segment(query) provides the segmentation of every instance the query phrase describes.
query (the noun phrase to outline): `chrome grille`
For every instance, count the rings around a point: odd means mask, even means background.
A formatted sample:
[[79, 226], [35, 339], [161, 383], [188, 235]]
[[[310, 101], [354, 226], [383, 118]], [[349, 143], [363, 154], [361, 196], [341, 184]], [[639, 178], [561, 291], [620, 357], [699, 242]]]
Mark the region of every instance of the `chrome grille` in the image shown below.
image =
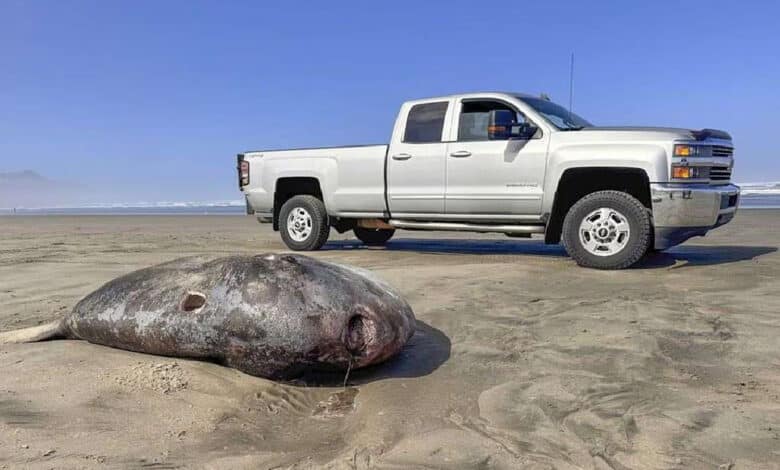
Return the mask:
[[726, 146], [714, 145], [712, 148], [712, 157], [729, 157], [733, 156], [733, 147]]
[[710, 169], [710, 180], [715, 181], [728, 181], [731, 179], [731, 175], [732, 171], [730, 167], [726, 166], [715, 166]]

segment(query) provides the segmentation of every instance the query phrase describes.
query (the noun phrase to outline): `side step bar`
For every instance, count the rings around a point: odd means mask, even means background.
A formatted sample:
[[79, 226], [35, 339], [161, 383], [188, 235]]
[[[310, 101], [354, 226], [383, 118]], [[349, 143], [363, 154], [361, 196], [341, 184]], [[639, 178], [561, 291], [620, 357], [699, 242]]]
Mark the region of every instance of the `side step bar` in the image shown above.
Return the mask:
[[546, 228], [542, 225], [510, 225], [506, 224], [502, 225], [478, 224], [468, 223], [444, 222], [422, 222], [398, 220], [393, 219], [388, 222], [392, 227], [403, 229], [418, 229], [429, 230], [452, 231], [489, 232], [520, 234], [543, 234]]

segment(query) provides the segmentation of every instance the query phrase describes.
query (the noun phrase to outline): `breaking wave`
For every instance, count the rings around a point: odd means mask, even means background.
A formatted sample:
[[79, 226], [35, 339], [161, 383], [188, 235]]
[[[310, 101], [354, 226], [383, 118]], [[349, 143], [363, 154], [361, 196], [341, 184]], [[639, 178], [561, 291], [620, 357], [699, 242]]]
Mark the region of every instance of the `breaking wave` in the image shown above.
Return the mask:
[[746, 183], [740, 185], [743, 195], [780, 195], [780, 182], [771, 182], [767, 183]]
[[219, 200], [217, 201], [170, 201], [119, 203], [91, 203], [73, 204], [53, 206], [0, 208], [0, 214], [32, 214], [103, 215], [156, 214], [241, 214], [245, 213], [245, 200]]

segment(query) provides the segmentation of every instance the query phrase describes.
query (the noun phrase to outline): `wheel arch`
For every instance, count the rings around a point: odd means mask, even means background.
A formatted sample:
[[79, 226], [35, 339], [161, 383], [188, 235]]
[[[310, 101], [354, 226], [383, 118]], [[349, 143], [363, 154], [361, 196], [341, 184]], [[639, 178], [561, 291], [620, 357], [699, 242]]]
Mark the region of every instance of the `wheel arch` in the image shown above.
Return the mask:
[[605, 190], [611, 190], [620, 191], [631, 195], [640, 201], [648, 210], [652, 209], [649, 177], [645, 169], [634, 167], [579, 167], [566, 169], [559, 179], [545, 233], [545, 243], [560, 243], [563, 221], [570, 208], [580, 199], [592, 193]]
[[276, 180], [274, 192], [273, 215], [273, 230], [279, 231], [279, 215], [282, 205], [291, 198], [298, 195], [310, 195], [320, 199], [324, 203], [322, 187], [318, 178], [314, 177], [305, 177], [298, 176], [294, 177], [281, 177]]

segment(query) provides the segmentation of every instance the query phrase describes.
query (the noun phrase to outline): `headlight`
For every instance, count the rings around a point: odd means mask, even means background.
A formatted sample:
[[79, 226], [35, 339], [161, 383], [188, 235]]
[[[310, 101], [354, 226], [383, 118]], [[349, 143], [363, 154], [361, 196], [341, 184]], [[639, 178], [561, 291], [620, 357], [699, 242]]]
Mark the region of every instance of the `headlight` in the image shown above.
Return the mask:
[[700, 155], [700, 146], [687, 144], [674, 144], [674, 157], [694, 157]]
[[683, 144], [674, 144], [674, 156], [683, 158], [694, 157], [700, 157], [707, 158], [713, 155], [712, 151], [713, 147], [709, 145]]
[[701, 167], [682, 166], [678, 165], [672, 165], [672, 179], [698, 179], [705, 178], [705, 169]]

